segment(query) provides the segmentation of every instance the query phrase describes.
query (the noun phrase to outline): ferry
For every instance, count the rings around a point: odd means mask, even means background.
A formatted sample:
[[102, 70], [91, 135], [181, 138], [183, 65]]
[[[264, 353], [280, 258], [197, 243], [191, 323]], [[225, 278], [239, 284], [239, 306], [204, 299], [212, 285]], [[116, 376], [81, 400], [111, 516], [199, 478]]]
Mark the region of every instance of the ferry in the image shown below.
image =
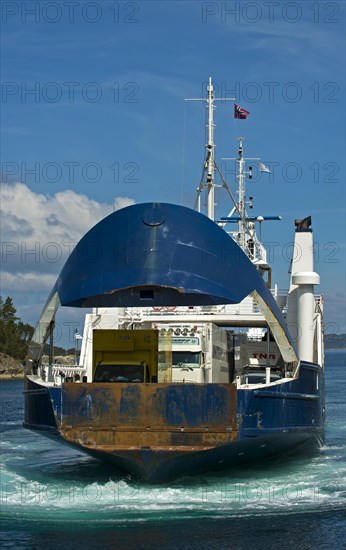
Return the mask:
[[[67, 260], [49, 296], [33, 335], [25, 368], [25, 428], [82, 451], [148, 483], [164, 483], [178, 477], [291, 455], [301, 449], [322, 444], [325, 415], [323, 320], [323, 298], [314, 292], [321, 279], [314, 269], [312, 224], [310, 215], [293, 221], [294, 249], [302, 252], [292, 257], [288, 290], [282, 291], [275, 285], [261, 234], [262, 222], [280, 220], [280, 216], [253, 216], [248, 214], [253, 202], [246, 194], [246, 183], [252, 176], [254, 165], [265, 174], [269, 169], [257, 158], [246, 159], [244, 155], [244, 138], [240, 138], [236, 158], [236, 199], [215, 158], [214, 121], [215, 98], [212, 80], [208, 81], [206, 97], [207, 135], [202, 177], [198, 187], [195, 208], [163, 203], [134, 204], [114, 212], [94, 226], [80, 241]], [[57, 364], [54, 359], [54, 327], [56, 312], [60, 306], [88, 308], [83, 333], [75, 335], [78, 361], [70, 365]], [[229, 214], [215, 220], [215, 190], [223, 187], [231, 202]], [[248, 112], [235, 105], [235, 117], [244, 118]], [[46, 361], [43, 351], [46, 341], [50, 344], [49, 357]], [[206, 198], [206, 213], [202, 212], [203, 194]]]

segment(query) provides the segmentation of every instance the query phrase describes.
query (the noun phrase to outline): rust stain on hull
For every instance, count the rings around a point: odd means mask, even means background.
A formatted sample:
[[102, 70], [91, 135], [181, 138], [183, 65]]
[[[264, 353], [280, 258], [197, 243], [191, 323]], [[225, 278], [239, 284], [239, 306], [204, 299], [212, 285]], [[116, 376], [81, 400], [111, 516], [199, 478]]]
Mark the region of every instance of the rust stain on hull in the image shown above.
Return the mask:
[[61, 435], [68, 441], [79, 443], [86, 447], [104, 448], [105, 451], [110, 452], [126, 448], [139, 449], [144, 447], [154, 449], [173, 448], [171, 449], [191, 447], [195, 450], [199, 448], [211, 448], [220, 445], [229, 444], [236, 438], [237, 432], [233, 431], [225, 433], [199, 433], [186, 431], [182, 434], [171, 432], [160, 431], [134, 432], [114, 432], [110, 430], [88, 430], [87, 428], [73, 429], [61, 429]]
[[188, 456], [193, 457], [230, 445], [237, 438], [236, 405], [236, 388], [231, 384], [94, 384], [64, 384], [62, 396], [62, 419], [59, 431], [66, 442], [79, 447], [99, 458], [108, 459], [120, 466], [147, 479], [156, 474], [154, 470], [170, 463], [174, 467], [173, 461], [182, 460]]

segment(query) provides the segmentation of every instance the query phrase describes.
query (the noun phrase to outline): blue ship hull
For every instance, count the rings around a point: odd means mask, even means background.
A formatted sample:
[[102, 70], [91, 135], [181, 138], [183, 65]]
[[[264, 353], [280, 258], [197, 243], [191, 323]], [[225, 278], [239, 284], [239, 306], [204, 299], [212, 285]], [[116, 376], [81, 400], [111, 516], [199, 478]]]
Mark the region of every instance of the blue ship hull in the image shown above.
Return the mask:
[[299, 378], [279, 385], [253, 389], [236, 389], [233, 384], [141, 384], [134, 387], [127, 384], [84, 384], [66, 383], [60, 388], [46, 388], [27, 377], [25, 393], [25, 427], [81, 450], [98, 459], [107, 461], [149, 483], [162, 483], [179, 476], [226, 468], [287, 455], [301, 447], [321, 442], [323, 434], [324, 414], [324, 391], [322, 370], [319, 366], [308, 363], [301, 363]]

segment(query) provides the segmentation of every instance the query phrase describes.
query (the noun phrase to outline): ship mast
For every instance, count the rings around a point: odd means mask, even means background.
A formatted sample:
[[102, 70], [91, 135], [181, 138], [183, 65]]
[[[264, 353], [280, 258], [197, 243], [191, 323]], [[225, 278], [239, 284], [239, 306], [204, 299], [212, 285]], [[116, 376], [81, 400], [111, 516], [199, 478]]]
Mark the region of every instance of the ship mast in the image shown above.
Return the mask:
[[243, 156], [243, 138], [240, 136], [239, 141], [238, 157], [237, 161], [239, 166], [238, 167], [238, 207], [239, 218], [238, 226], [240, 238], [239, 240], [239, 244], [243, 251], [245, 249], [245, 242], [246, 238], [245, 236], [246, 228], [244, 220], [246, 213], [245, 203], [246, 199], [245, 178], [245, 160]]
[[214, 132], [214, 91], [211, 78], [210, 76], [207, 88], [208, 95], [207, 99], [208, 119], [207, 132], [208, 130], [208, 142], [206, 146], [207, 154], [205, 164], [207, 174], [206, 179], [206, 183], [208, 191], [207, 196], [207, 216], [214, 221], [215, 205], [215, 185], [214, 181], [215, 167], [215, 155]]
[[[249, 157], [245, 158], [243, 154], [243, 137], [239, 137], [238, 158], [226, 158], [223, 160], [234, 160], [237, 164], [237, 183], [238, 203], [233, 202], [234, 206], [230, 213], [225, 217], [221, 217], [222, 228], [227, 223], [233, 222], [237, 224], [237, 230], [230, 233], [234, 239], [258, 268], [263, 271], [268, 271], [268, 281], [270, 281], [270, 267], [267, 262], [267, 254], [262, 242], [261, 227], [263, 221], [270, 220], [281, 220], [281, 216], [249, 216], [246, 209], [248, 203], [252, 209], [252, 197], [250, 197], [250, 201], [246, 201], [246, 178], [252, 179], [252, 166], [247, 166], [247, 161], [253, 161], [258, 164], [260, 171], [269, 172], [269, 169], [263, 164], [259, 163], [260, 157]], [[260, 235], [258, 240], [255, 228], [255, 222], [258, 222], [260, 227]], [[237, 216], [233, 217], [234, 213]]]
[[219, 169], [215, 162], [215, 154], [214, 131], [215, 127], [214, 118], [215, 101], [234, 101], [235, 98], [214, 98], [214, 88], [211, 77], [209, 77], [207, 88], [207, 98], [193, 98], [185, 99], [185, 101], [206, 101], [207, 117], [206, 127], [207, 131], [206, 156], [203, 165], [203, 170], [201, 180], [197, 190], [197, 196], [195, 206], [198, 212], [201, 212], [201, 196], [203, 189], [207, 189], [207, 215], [211, 220], [215, 221], [215, 188], [220, 186], [215, 183], [215, 168], [218, 172], [222, 179], [222, 176]]
[[[201, 213], [201, 195], [203, 190], [207, 190], [206, 213], [211, 220], [215, 222], [215, 188], [222, 187], [227, 191], [233, 203], [233, 207], [228, 216], [222, 217], [218, 223], [222, 227], [231, 222], [237, 223], [237, 230], [229, 233], [248, 256], [261, 270], [269, 270], [267, 262], [265, 249], [256, 234], [255, 225], [257, 221], [260, 225], [260, 235], [262, 221], [270, 219], [281, 219], [280, 217], [266, 216], [259, 216], [255, 217], [249, 216], [246, 210], [246, 178], [252, 179], [252, 166], [247, 166], [247, 161], [259, 162], [261, 158], [255, 157], [247, 158], [243, 157], [243, 137], [239, 137], [238, 158], [227, 158], [223, 160], [234, 160], [237, 164], [237, 186], [238, 200], [234, 197], [215, 159], [215, 151], [214, 132], [215, 128], [214, 117], [215, 101], [235, 100], [235, 98], [214, 98], [214, 88], [211, 77], [209, 77], [206, 98], [191, 98], [184, 101], [206, 101], [207, 120], [206, 127], [206, 154], [203, 166], [202, 176], [198, 187], [195, 208]], [[216, 170], [223, 184], [215, 184], [215, 174]], [[261, 172], [270, 170], [259, 163]], [[252, 208], [252, 197], [250, 197], [250, 208]]]

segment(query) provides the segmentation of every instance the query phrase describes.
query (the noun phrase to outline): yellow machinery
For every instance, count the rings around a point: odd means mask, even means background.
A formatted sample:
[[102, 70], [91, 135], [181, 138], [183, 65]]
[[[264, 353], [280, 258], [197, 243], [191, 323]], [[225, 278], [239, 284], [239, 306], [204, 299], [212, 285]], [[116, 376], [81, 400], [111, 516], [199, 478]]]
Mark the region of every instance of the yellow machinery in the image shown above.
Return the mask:
[[98, 329], [93, 331], [93, 382], [157, 382], [158, 368], [158, 330], [126, 330], [104, 329]]

